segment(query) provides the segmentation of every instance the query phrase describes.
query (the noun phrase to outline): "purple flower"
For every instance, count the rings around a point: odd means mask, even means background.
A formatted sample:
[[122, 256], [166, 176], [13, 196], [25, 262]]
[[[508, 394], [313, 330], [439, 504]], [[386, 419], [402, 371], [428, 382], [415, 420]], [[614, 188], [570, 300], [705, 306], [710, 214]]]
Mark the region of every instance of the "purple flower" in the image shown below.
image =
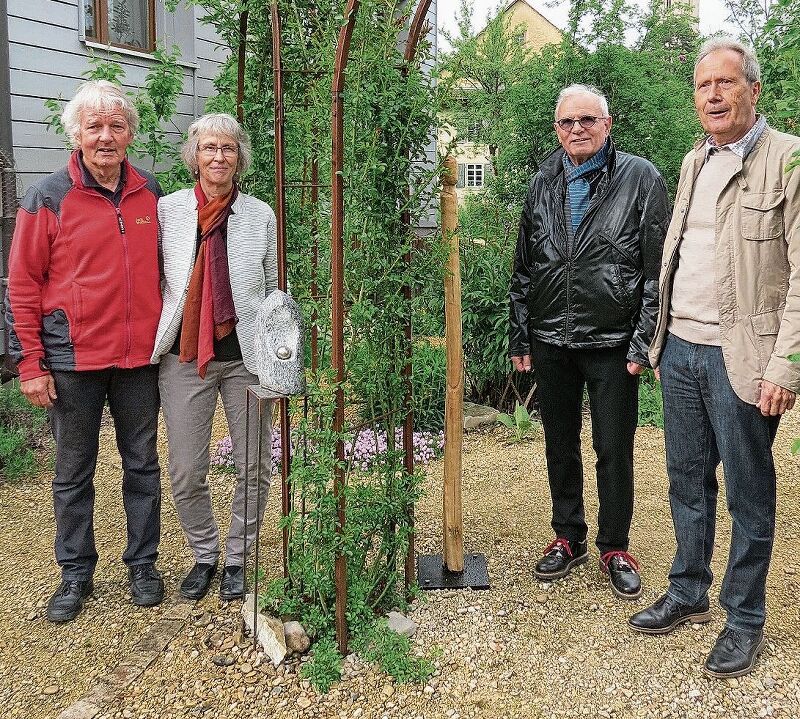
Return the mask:
[[[352, 462], [354, 467], [366, 472], [380, 464], [384, 460], [388, 450], [388, 440], [385, 430], [361, 429], [352, 440], [346, 440], [344, 444], [345, 459]], [[414, 459], [415, 464], [425, 465], [442, 455], [444, 447], [444, 432], [415, 431], [412, 438]], [[225, 437], [217, 442], [211, 458], [211, 464], [216, 467], [234, 468], [231, 437]], [[281, 435], [279, 431], [273, 431], [271, 444], [272, 474], [276, 475], [279, 471], [281, 460]], [[403, 428], [395, 428], [395, 451], [403, 451]]]

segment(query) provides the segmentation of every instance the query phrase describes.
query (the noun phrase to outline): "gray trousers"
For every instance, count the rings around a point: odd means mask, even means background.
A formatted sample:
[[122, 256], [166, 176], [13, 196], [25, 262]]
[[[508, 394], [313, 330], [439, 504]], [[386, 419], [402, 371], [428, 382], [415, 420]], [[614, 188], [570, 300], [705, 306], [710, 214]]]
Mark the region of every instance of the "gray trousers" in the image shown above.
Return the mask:
[[[210, 461], [209, 451], [213, 419], [219, 395], [221, 396], [231, 438], [237, 481], [232, 503], [230, 524], [225, 551], [225, 566], [241, 566], [243, 562], [245, 483], [246, 387], [258, 383], [258, 378], [247, 370], [242, 361], [210, 361], [205, 379], [198, 377], [196, 362], [180, 363], [176, 355], [168, 353], [161, 358], [159, 384], [169, 446], [169, 470], [174, 504], [189, 545], [198, 563], [216, 563], [220, 554], [219, 530], [213, 512], [208, 477]], [[258, 409], [256, 401], [250, 401], [250, 449], [247, 536], [248, 552], [252, 549], [256, 531]], [[261, 488], [258, 518], [259, 524], [266, 506], [271, 474], [271, 417], [272, 403], [268, 403], [262, 414], [262, 435]]]

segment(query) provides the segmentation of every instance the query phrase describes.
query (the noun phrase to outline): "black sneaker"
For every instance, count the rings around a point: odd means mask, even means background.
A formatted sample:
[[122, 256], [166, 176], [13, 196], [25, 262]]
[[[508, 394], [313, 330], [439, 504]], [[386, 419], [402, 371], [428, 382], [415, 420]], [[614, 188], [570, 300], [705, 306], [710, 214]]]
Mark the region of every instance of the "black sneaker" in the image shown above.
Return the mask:
[[232, 566], [224, 566], [220, 584], [220, 598], [225, 601], [240, 599], [244, 598], [244, 570], [242, 566]]
[[671, 595], [665, 593], [649, 607], [631, 616], [628, 623], [631, 628], [637, 631], [648, 634], [666, 634], [672, 631], [681, 624], [688, 622], [703, 623], [710, 621], [711, 613], [707, 596], [693, 606], [684, 605], [673, 599]]
[[613, 593], [620, 598], [628, 600], [636, 599], [641, 595], [642, 589], [640, 577], [638, 572], [639, 566], [635, 559], [626, 551], [610, 551], [602, 555], [600, 559], [600, 570], [608, 576]]
[[93, 592], [93, 580], [67, 580], [62, 581], [47, 603], [46, 616], [49, 621], [55, 623], [61, 623], [68, 622], [76, 618], [83, 608], [85, 599]]
[[588, 550], [586, 541], [572, 542], [559, 536], [545, 548], [542, 558], [536, 564], [534, 568], [534, 575], [538, 580], [549, 581], [554, 580], [568, 575], [574, 567], [584, 563], [588, 560]]
[[179, 592], [182, 597], [193, 600], [198, 600], [204, 597], [207, 593], [217, 568], [216, 562], [212, 564], [206, 563], [195, 563], [190, 571], [180, 585]]
[[765, 638], [763, 632], [747, 633], [726, 627], [720, 634], [704, 665], [704, 672], [708, 675], [718, 678], [730, 678], [742, 676], [751, 672], [758, 656], [765, 646]]
[[164, 584], [160, 574], [153, 563], [130, 566], [128, 572], [132, 602], [138, 606], [153, 606], [161, 603], [164, 597]]

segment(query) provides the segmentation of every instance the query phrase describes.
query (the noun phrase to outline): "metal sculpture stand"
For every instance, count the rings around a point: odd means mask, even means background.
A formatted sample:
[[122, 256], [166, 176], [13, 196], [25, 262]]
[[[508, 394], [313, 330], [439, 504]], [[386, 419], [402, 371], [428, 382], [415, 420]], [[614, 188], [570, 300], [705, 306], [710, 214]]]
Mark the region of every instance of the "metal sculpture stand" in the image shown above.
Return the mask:
[[[276, 400], [288, 400], [287, 396], [275, 393], [258, 385], [249, 385], [246, 391], [246, 405], [245, 464], [244, 525], [243, 558], [244, 599], [247, 595], [247, 566], [248, 554], [250, 474], [250, 412], [251, 398], [257, 403], [258, 419], [256, 458], [257, 462], [256, 477], [256, 488], [254, 554], [253, 626], [253, 649], [257, 649], [258, 639], [258, 598], [260, 562], [259, 543], [262, 519], [260, 510], [261, 502], [263, 431], [263, 421], [265, 408], [269, 408], [269, 402]], [[282, 443], [286, 442], [289, 435], [288, 427], [282, 429]], [[286, 483], [282, 482], [282, 494], [287, 493]], [[284, 543], [284, 568], [286, 565], [286, 547]], [[283, 466], [284, 474], [288, 474], [288, 467]], [[288, 454], [288, 449], [283, 454], [284, 458]]]

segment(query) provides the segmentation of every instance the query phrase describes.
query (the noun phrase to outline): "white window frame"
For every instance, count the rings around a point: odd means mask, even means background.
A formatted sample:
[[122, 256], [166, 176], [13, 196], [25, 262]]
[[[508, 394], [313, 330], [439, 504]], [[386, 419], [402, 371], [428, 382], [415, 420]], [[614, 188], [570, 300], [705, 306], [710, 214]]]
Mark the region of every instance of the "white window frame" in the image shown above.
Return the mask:
[[465, 163], [465, 187], [470, 188], [480, 188], [484, 187], [484, 165], [481, 163]]

